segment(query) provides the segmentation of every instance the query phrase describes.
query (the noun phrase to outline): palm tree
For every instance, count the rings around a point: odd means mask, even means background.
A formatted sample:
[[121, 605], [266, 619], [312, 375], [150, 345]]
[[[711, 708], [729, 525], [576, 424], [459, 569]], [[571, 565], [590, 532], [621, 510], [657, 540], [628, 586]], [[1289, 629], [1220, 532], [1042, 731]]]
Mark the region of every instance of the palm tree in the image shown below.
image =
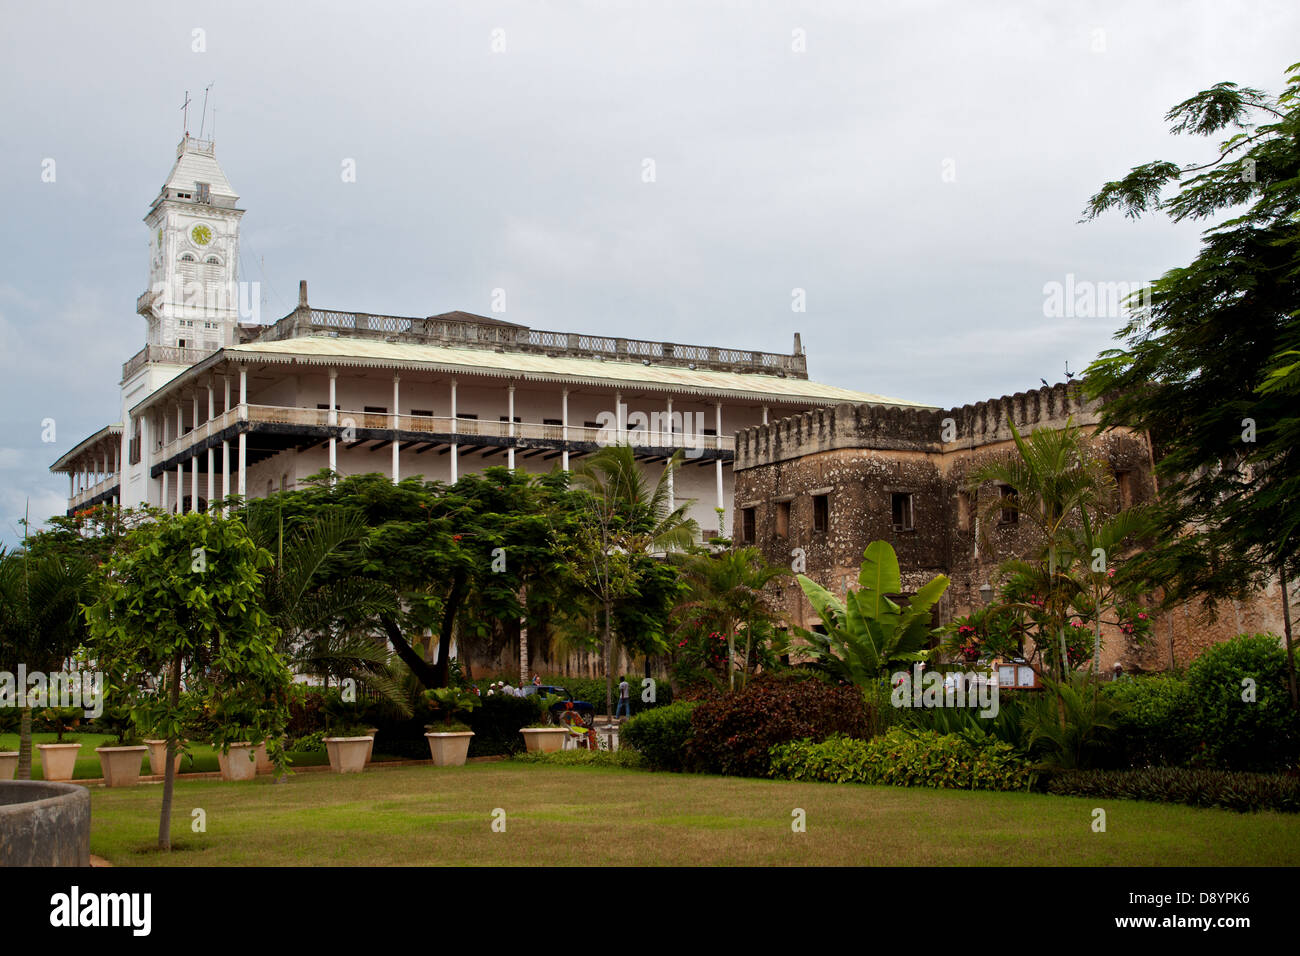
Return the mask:
[[292, 671], [329, 680], [355, 679], [406, 711], [410, 704], [392, 670], [392, 654], [373, 635], [371, 625], [379, 616], [396, 614], [399, 600], [391, 587], [361, 576], [341, 576], [335, 573], [341, 558], [361, 543], [367, 528], [361, 516], [330, 513], [315, 516], [286, 535], [281, 521], [267, 509], [256, 509], [247, 517], [250, 533], [258, 545], [276, 554], [275, 564], [264, 574], [265, 609], [281, 631], [278, 649]]
[[[23, 663], [30, 672], [58, 670], [83, 641], [85, 630], [82, 605], [86, 598], [90, 579], [90, 567], [82, 558], [51, 553], [32, 556], [27, 550], [9, 551], [0, 548], [0, 668], [13, 672]], [[31, 779], [32, 707], [24, 705], [21, 716], [18, 779]]]
[[769, 582], [792, 572], [781, 566], [768, 565], [757, 548], [747, 547], [731, 551], [689, 555], [682, 564], [684, 576], [689, 588], [686, 600], [675, 609], [683, 626], [694, 627], [706, 626], [725, 635], [728, 646], [729, 689], [735, 690], [736, 632], [744, 629], [745, 645], [741, 668], [747, 674], [755, 629], [771, 623], [773, 616], [762, 593]]
[[1063, 429], [1038, 428], [1026, 440], [1008, 419], [1020, 458], [990, 462], [969, 475], [968, 486], [972, 491], [988, 481], [1012, 488], [1014, 495], [996, 498], [983, 509], [984, 534], [1000, 512], [1010, 511], [1029, 520], [1042, 536], [1047, 568], [1046, 611], [1059, 645], [1052, 650], [1057, 657], [1055, 672], [1063, 680], [1069, 668], [1064, 629], [1074, 582], [1067, 580], [1070, 564], [1078, 557], [1076, 528], [1083, 514], [1096, 513], [1112, 496], [1114, 483], [1101, 460], [1089, 453], [1078, 428], [1068, 421]]
[[694, 544], [700, 529], [687, 514], [691, 501], [676, 506], [670, 495], [670, 476], [679, 466], [684, 454], [679, 449], [666, 464], [655, 485], [650, 487], [629, 444], [604, 447], [572, 471], [576, 486], [587, 491], [585, 511], [578, 520], [570, 549], [576, 578], [600, 603], [603, 613], [603, 652], [607, 684], [607, 715], [612, 714], [612, 618], [615, 602], [632, 595], [642, 573], [640, 561], [649, 555], [662, 555], [675, 550], [685, 550]]

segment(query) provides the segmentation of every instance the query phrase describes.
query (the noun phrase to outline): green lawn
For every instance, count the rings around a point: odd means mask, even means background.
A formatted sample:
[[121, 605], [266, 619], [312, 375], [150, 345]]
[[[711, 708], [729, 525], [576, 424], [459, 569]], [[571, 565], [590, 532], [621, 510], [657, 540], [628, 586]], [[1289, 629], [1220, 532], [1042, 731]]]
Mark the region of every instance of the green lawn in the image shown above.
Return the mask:
[[[796, 783], [595, 768], [495, 762], [455, 768], [407, 767], [347, 776], [305, 773], [278, 784], [265, 777], [244, 784], [184, 779], [177, 786], [173, 828], [177, 847], [169, 856], [155, 852], [161, 787], [147, 784], [128, 790], [92, 789], [91, 851], [118, 865], [527, 865], [788, 865], [1300, 865], [1300, 816], [1265, 813], [1249, 815], [1177, 806], [1038, 795]], [[1092, 832], [1094, 806], [1107, 810], [1107, 833]], [[190, 823], [195, 807], [206, 812], [206, 833], [192, 833]], [[792, 810], [806, 812], [807, 832], [791, 832]], [[506, 832], [492, 832], [492, 813], [505, 810]]]
[[[104, 775], [95, 747], [110, 745], [114, 739], [111, 735], [80, 733], [64, 735], [64, 742], [79, 742], [82, 746], [74, 769], [74, 779], [97, 779]], [[216, 751], [210, 746], [196, 743], [189, 746], [189, 756], [182, 758], [179, 773], [217, 772], [219, 768]], [[35, 745], [58, 742], [55, 733], [33, 733], [32, 780], [43, 779], [40, 754]], [[295, 766], [308, 766], [328, 763], [327, 753], [313, 753], [291, 754], [291, 760]], [[19, 751], [19, 735], [15, 733], [0, 734], [0, 751]], [[141, 773], [152, 773], [147, 754], [143, 760]]]

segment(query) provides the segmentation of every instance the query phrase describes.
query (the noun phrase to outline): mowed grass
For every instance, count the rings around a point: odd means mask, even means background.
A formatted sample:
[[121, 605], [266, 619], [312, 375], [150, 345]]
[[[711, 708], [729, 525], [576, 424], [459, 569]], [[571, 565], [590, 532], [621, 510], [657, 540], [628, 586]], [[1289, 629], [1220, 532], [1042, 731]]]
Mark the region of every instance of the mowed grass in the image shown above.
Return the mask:
[[[92, 790], [91, 851], [118, 866], [441, 865], [751, 865], [1300, 865], [1300, 815], [1247, 814], [1154, 804], [1019, 794], [796, 783], [580, 767], [554, 767], [505, 761], [454, 768], [418, 767], [368, 771], [360, 775], [302, 774], [277, 785], [268, 777], [245, 783], [182, 780], [176, 787], [172, 854], [155, 851], [162, 787]], [[1092, 832], [1093, 808], [1106, 810], [1106, 833]], [[792, 810], [805, 811], [807, 832], [792, 832]], [[206, 814], [206, 833], [191, 832], [196, 807]], [[505, 832], [492, 832], [494, 810], [504, 810]]]

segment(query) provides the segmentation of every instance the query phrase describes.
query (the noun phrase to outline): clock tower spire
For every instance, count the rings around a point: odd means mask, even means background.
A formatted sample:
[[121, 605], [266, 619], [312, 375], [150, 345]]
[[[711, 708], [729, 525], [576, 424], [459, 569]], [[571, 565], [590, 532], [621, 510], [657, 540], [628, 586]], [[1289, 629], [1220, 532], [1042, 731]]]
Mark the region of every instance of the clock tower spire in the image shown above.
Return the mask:
[[150, 231], [149, 290], [139, 297], [138, 311], [148, 321], [147, 345], [198, 351], [193, 356], [178, 352], [179, 364], [193, 364], [201, 355], [238, 342], [237, 329], [240, 313], [251, 313], [256, 304], [249, 302], [241, 309], [238, 269], [238, 228], [244, 210], [237, 208], [238, 198], [215, 157], [214, 141], [193, 138], [186, 132], [177, 147], [175, 164], [144, 219]]

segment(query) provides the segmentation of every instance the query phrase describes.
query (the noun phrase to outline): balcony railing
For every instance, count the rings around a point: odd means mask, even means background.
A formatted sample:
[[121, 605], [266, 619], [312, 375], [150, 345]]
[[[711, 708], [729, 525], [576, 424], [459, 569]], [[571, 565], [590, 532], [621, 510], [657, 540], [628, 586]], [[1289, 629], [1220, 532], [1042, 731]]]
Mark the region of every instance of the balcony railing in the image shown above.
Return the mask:
[[95, 484], [83, 489], [69, 499], [69, 506], [74, 509], [90, 501], [99, 495], [111, 490], [120, 484], [120, 475], [112, 474], [102, 479]]
[[[483, 438], [557, 442], [565, 441], [565, 428], [560, 425], [522, 422], [513, 424], [505, 422], [419, 415], [398, 415], [340, 409], [332, 422], [330, 410], [322, 409], [261, 405], [235, 407], [155, 448], [154, 461], [166, 460], [233, 425], [244, 417], [251, 423], [285, 424], [312, 427], [336, 427], [343, 430], [342, 438], [347, 441], [349, 429], [361, 429], [464, 436], [468, 439]], [[567, 429], [567, 441], [602, 445], [623, 444], [647, 448], [681, 448], [689, 450], [734, 450], [734, 437], [708, 435], [692, 432], [670, 432], [643, 428], [618, 430], [614, 428], [592, 428], [570, 425]]]
[[158, 363], [189, 366], [194, 365], [209, 355], [213, 354], [214, 350], [204, 349], [172, 347], [155, 345], [148, 345], [123, 365], [122, 374], [123, 380], [127, 379], [136, 371], [147, 363]]

